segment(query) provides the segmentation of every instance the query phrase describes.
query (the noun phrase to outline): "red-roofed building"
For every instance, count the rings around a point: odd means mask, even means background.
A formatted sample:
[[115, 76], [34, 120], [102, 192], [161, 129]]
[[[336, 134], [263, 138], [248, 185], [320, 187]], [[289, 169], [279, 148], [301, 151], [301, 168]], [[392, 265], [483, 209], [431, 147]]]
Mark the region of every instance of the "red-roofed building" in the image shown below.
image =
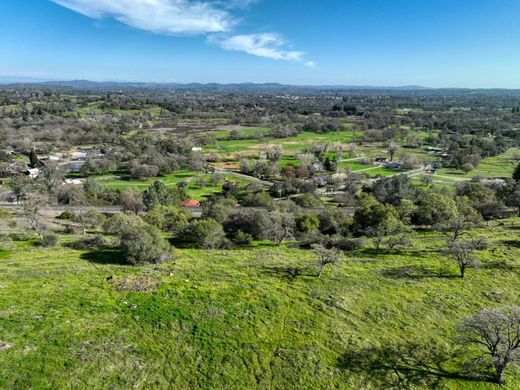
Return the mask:
[[180, 205], [183, 207], [198, 207], [200, 206], [200, 202], [196, 200], [192, 199], [182, 201]]

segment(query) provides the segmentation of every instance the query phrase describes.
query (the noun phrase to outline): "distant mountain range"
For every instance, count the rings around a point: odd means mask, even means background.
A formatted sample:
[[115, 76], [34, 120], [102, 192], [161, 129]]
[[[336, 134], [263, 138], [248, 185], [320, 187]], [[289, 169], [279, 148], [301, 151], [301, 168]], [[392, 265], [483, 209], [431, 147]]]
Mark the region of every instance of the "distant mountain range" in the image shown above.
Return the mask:
[[421, 90], [429, 90], [430, 88], [419, 86], [406, 86], [390, 87], [368, 86], [328, 85], [294, 85], [275, 83], [231, 83], [227, 84], [215, 83], [166, 83], [144, 82], [115, 82], [111, 81], [99, 82], [84, 80], [56, 81], [41, 81], [33, 79], [18, 79], [3, 77], [0, 76], [0, 84], [7, 86], [13, 86], [17, 85], [28, 86], [40, 86], [95, 90], [127, 90], [146, 89], [177, 90], [211, 89], [232, 90], [271, 90], [294, 89], [349, 90], [400, 90], [404, 91]]
[[[458, 88], [444, 88], [438, 89], [415, 85], [390, 87], [386, 86], [328, 85], [294, 85], [275, 83], [231, 83], [227, 84], [215, 83], [166, 83], [144, 82], [116, 82], [112, 81], [100, 82], [85, 80], [57, 81], [44, 81], [27, 78], [20, 78], [4, 77], [0, 76], [0, 85], [4, 87], [13, 87], [17, 86], [28, 87], [45, 87], [66, 88], [84, 90], [127, 91], [136, 90], [207, 90], [264, 91], [294, 91], [296, 90], [347, 91], [437, 91], [448, 90], [453, 91], [457, 90], [464, 91], [480, 90], [481, 89]], [[501, 89], [486, 89], [487, 91], [502, 90]]]

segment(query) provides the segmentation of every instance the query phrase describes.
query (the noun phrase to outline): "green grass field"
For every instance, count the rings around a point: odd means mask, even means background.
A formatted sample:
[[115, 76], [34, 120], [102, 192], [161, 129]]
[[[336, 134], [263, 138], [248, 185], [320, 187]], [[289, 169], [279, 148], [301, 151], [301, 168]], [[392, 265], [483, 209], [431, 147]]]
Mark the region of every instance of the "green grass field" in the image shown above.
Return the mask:
[[485, 158], [480, 163], [475, 169], [467, 173], [460, 170], [447, 168], [438, 170], [438, 174], [452, 176], [468, 178], [479, 176], [487, 178], [500, 177], [511, 177], [512, 174], [519, 162], [518, 158], [520, 155], [520, 150], [516, 148], [512, 148], [497, 156]]
[[[216, 145], [207, 150], [225, 155], [240, 152], [253, 152], [257, 154], [263, 150], [266, 145], [271, 144], [282, 145], [284, 155], [293, 155], [302, 151], [311, 143], [322, 143], [331, 142], [329, 143], [339, 142], [345, 144], [349, 143], [352, 139], [352, 131], [345, 130], [320, 134], [312, 132], [303, 132], [293, 137], [281, 138], [277, 138], [267, 137], [262, 143], [256, 139], [234, 140], [224, 140], [218, 141]], [[362, 133], [358, 132], [356, 136], [360, 136]]]
[[[210, 175], [201, 174], [191, 171], [184, 170], [174, 172], [167, 175], [144, 180], [140, 180], [125, 178], [115, 175], [95, 176], [96, 181], [108, 188], [121, 191], [127, 188], [136, 188], [142, 191], [146, 190], [153, 183], [158, 180], [163, 182], [166, 186], [171, 188], [176, 187], [179, 182], [184, 181], [188, 184], [186, 190], [189, 196], [194, 199], [201, 200], [214, 193], [221, 192], [222, 188], [222, 183], [215, 185], [211, 185], [210, 181]], [[222, 179], [246, 184], [251, 182], [242, 178], [226, 174], [222, 174]], [[204, 179], [207, 184], [201, 187], [198, 182], [199, 179]]]
[[[444, 241], [435, 233], [419, 233], [414, 237], [413, 250], [392, 254], [378, 254], [368, 249], [346, 253], [343, 265], [325, 271], [321, 278], [316, 278], [311, 252], [262, 242], [252, 248], [221, 251], [177, 249], [175, 261], [158, 266], [133, 267], [122, 264], [119, 251], [112, 249], [90, 252], [61, 247], [57, 249], [41, 249], [30, 241], [14, 242], [0, 252], [0, 340], [11, 347], [0, 351], [0, 389], [106, 388], [111, 389], [145, 388], [316, 389], [371, 389], [388, 388], [396, 383], [394, 360], [399, 359], [398, 372], [414, 373], [413, 387], [460, 389], [492, 389], [497, 387], [462, 370], [463, 357], [450, 357], [455, 348], [453, 328], [461, 317], [485, 307], [497, 307], [520, 302], [520, 218], [501, 222], [494, 222], [484, 229], [475, 229], [473, 233], [489, 239], [489, 249], [478, 254], [482, 264], [479, 270], [469, 270], [465, 279], [457, 278], [457, 268], [440, 253]], [[147, 292], [121, 291], [119, 281], [144, 281], [156, 287]], [[519, 389], [520, 370], [512, 367], [508, 372], [506, 389]], [[61, 235], [62, 244], [80, 238]], [[438, 358], [446, 360], [440, 371], [434, 363]], [[399, 356], [393, 353], [395, 345], [400, 345]]]

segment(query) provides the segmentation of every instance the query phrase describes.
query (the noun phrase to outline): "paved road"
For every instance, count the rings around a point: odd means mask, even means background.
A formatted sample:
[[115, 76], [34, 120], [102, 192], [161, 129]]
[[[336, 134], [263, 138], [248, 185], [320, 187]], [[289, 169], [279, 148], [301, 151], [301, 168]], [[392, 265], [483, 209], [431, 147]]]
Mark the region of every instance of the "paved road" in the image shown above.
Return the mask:
[[361, 159], [365, 158], [365, 156], [361, 156], [361, 157], [350, 158], [346, 159], [339, 159], [338, 162], [345, 162], [361, 160]]
[[[70, 211], [75, 213], [79, 213], [94, 209], [99, 212], [108, 215], [112, 215], [119, 212], [123, 210], [121, 206], [46, 206], [39, 209], [40, 213], [47, 216], [56, 216], [60, 215], [63, 211]], [[13, 210], [21, 210], [23, 206], [22, 204], [8, 203], [0, 203], [0, 207]], [[200, 217], [202, 213], [202, 207], [186, 207], [185, 209], [191, 213], [195, 217]]]
[[261, 184], [270, 186], [274, 184], [272, 181], [263, 180], [258, 178], [240, 173], [211, 165], [211, 166], [215, 171], [216, 172], [233, 176], [250, 181], [259, 183]]

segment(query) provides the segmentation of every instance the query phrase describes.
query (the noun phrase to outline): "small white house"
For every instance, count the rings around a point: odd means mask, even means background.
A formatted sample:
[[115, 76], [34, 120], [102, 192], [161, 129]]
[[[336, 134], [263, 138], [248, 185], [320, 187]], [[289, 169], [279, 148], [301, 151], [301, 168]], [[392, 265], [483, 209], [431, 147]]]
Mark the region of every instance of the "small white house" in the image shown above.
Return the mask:
[[67, 184], [77, 185], [81, 185], [82, 183], [83, 182], [79, 179], [66, 179], [65, 182]]
[[28, 168], [25, 173], [25, 174], [31, 178], [35, 178], [39, 176], [40, 170], [37, 168]]
[[83, 152], [76, 152], [72, 154], [71, 159], [73, 161], [81, 161], [86, 160], [87, 156], [87, 154]]
[[194, 152], [201, 152], [202, 150], [202, 148], [200, 147], [192, 147], [191, 151], [192, 150]]
[[59, 161], [60, 159], [60, 157], [59, 156], [51, 155], [45, 155], [47, 156], [42, 156], [38, 158], [42, 161]]

